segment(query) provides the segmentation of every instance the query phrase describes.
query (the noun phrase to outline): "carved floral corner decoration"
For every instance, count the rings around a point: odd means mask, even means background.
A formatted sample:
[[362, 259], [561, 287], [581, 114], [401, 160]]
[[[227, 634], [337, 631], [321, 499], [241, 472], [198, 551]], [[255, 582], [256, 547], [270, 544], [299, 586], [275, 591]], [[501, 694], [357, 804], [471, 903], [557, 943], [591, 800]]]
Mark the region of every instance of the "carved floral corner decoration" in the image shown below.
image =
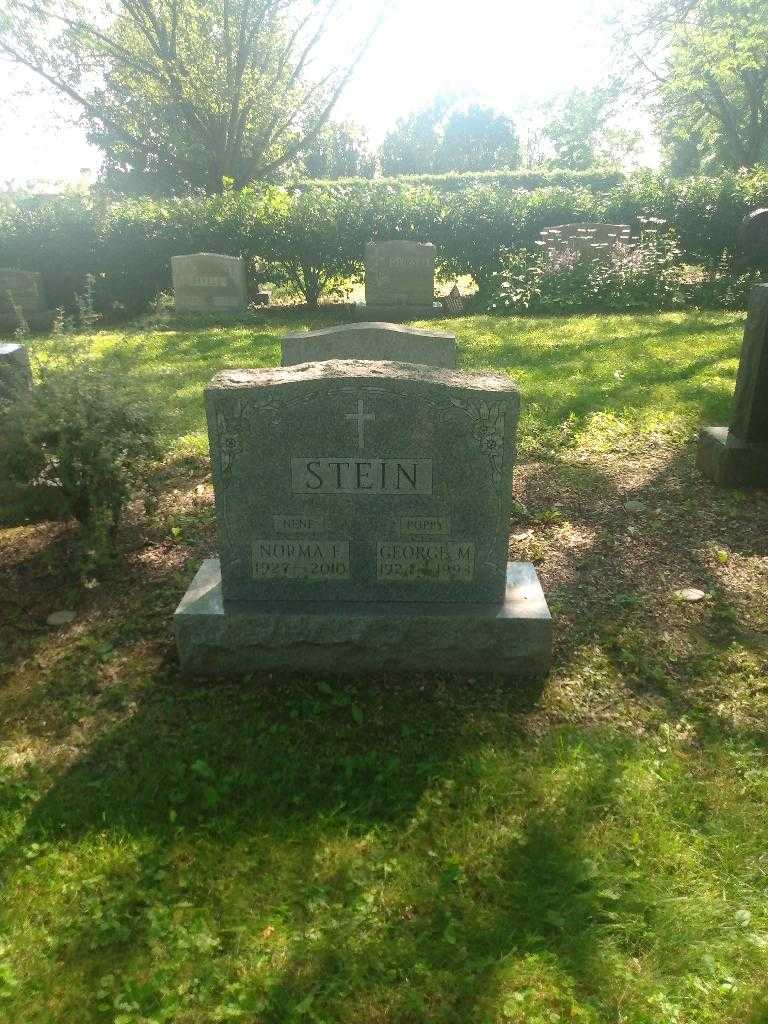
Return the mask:
[[244, 412], [242, 406], [238, 406], [234, 417], [229, 421], [223, 413], [219, 412], [216, 417], [219, 454], [222, 477], [225, 482], [230, 481], [235, 460], [242, 452], [244, 447], [243, 430], [243, 424]]
[[478, 446], [487, 456], [494, 486], [497, 492], [501, 486], [504, 449], [504, 427], [505, 419], [503, 406], [499, 403], [489, 403], [483, 402], [475, 403], [452, 399], [453, 404], [462, 409], [472, 420], [472, 435]]

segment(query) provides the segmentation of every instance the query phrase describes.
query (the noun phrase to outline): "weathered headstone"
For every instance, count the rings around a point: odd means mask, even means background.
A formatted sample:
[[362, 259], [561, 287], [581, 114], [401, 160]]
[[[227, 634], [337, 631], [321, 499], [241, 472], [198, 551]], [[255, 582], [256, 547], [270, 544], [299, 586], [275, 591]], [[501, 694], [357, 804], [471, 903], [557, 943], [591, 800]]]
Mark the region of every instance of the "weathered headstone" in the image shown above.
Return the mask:
[[735, 268], [736, 273], [742, 273], [752, 268], [758, 268], [765, 273], [768, 269], [768, 208], [759, 208], [750, 212], [743, 218], [739, 230], [737, 243], [738, 253]]
[[768, 283], [754, 286], [750, 294], [748, 313], [729, 427], [707, 427], [700, 433], [697, 461], [698, 468], [717, 483], [724, 486], [741, 487], [768, 487]]
[[568, 247], [586, 255], [599, 256], [619, 244], [629, 244], [631, 232], [629, 225], [607, 224], [599, 222], [578, 223], [557, 225], [541, 231], [539, 235], [538, 244], [546, 248]]
[[54, 310], [46, 309], [42, 285], [42, 278], [39, 273], [15, 268], [0, 268], [0, 331], [13, 331], [21, 326], [21, 318], [31, 329], [40, 330], [49, 328], [54, 318]]
[[552, 622], [532, 565], [506, 562], [519, 399], [517, 388], [505, 377], [473, 375], [408, 363], [348, 361], [312, 362], [282, 369], [226, 371], [214, 378], [205, 393], [214, 480], [220, 559], [205, 562], [176, 612], [175, 627], [182, 667], [200, 674], [282, 668], [321, 671], [417, 671], [539, 673], [549, 665]]
[[27, 349], [21, 344], [0, 342], [0, 401], [12, 401], [19, 397], [32, 387], [32, 377]]
[[248, 303], [245, 264], [242, 258], [210, 253], [199, 253], [172, 257], [172, 275], [176, 309], [180, 312], [195, 312], [218, 313], [245, 311]]
[[441, 308], [434, 301], [435, 245], [428, 243], [395, 240], [367, 243], [365, 250], [365, 305], [358, 308], [358, 314], [367, 321], [417, 319], [433, 316]]
[[324, 361], [335, 359], [393, 360], [447, 368], [456, 367], [456, 336], [447, 332], [433, 331], [380, 322], [349, 324], [312, 331], [286, 334], [281, 340], [282, 365], [287, 366], [312, 361]]

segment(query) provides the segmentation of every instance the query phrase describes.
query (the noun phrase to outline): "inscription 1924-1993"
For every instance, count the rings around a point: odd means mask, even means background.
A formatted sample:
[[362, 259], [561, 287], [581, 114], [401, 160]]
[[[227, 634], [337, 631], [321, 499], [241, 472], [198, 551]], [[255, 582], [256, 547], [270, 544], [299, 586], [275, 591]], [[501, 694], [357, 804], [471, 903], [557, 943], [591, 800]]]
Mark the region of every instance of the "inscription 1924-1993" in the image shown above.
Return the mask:
[[377, 576], [378, 580], [403, 581], [472, 581], [475, 571], [475, 549], [473, 543], [449, 542], [417, 542], [413, 543], [381, 541], [377, 543]]

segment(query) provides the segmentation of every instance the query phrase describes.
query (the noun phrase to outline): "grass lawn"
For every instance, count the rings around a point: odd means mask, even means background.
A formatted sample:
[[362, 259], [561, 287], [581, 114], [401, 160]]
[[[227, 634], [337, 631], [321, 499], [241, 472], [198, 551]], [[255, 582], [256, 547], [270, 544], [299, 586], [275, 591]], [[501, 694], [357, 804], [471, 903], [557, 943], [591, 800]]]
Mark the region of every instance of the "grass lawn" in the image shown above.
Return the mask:
[[[120, 562], [95, 577], [79, 570], [72, 524], [43, 522], [0, 526], [0, 1020], [15, 1024], [205, 1024], [227, 1020], [256, 1024], [505, 1024], [766, 1024], [768, 1017], [768, 495], [717, 491], [695, 473], [693, 434], [699, 422], [726, 422], [744, 317], [734, 313], [531, 319], [467, 317], [438, 324], [459, 334], [461, 367], [509, 373], [526, 397], [510, 556], [535, 561], [557, 622], [554, 669], [545, 683], [523, 685], [479, 679], [229, 681], [195, 686], [178, 678], [171, 634], [171, 613], [197, 567], [216, 547], [200, 390], [220, 367], [274, 365], [282, 331], [330, 322], [274, 312], [250, 327], [213, 328], [166, 318], [97, 336], [93, 355], [119, 373], [138, 373], [163, 402], [167, 453], [160, 510], [147, 522], [134, 511], [122, 531]], [[46, 615], [64, 607], [78, 611], [69, 627], [46, 628]], [[674, 592], [689, 585], [706, 591], [705, 601], [681, 604]]]

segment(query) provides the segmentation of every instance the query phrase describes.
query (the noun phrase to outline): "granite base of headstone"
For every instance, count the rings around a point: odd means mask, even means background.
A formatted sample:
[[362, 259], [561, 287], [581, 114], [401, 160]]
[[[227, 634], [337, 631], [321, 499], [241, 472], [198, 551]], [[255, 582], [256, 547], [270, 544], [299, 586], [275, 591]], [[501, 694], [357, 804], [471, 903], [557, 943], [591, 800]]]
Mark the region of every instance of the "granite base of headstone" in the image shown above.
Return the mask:
[[365, 302], [356, 304], [354, 311], [355, 318], [364, 321], [389, 321], [393, 322], [426, 319], [441, 315], [442, 303], [435, 301], [434, 288], [435, 262], [436, 249], [432, 243], [394, 240], [368, 243], [365, 249]]
[[13, 401], [22, 396], [32, 388], [32, 377], [28, 353], [25, 346], [14, 342], [8, 343], [0, 342], [0, 401]]
[[509, 378], [389, 361], [331, 360], [276, 369], [227, 371], [216, 376], [205, 392], [220, 558], [204, 563], [175, 613], [175, 632], [182, 669], [198, 676], [267, 671], [541, 675], [551, 659], [552, 622], [533, 565], [507, 562], [519, 394]]
[[171, 261], [175, 306], [177, 312], [220, 314], [244, 312], [247, 308], [248, 302], [245, 262], [242, 258], [210, 253], [198, 253], [172, 257]]
[[41, 274], [16, 268], [0, 268], [0, 331], [10, 334], [24, 325], [35, 331], [49, 330], [55, 317], [55, 310], [46, 308], [43, 291]]
[[699, 470], [719, 485], [739, 488], [768, 487], [768, 284], [761, 284], [752, 288], [729, 427], [707, 427], [700, 432], [697, 460]]
[[281, 340], [281, 363], [286, 366], [313, 361], [326, 361], [330, 359], [351, 359], [401, 361], [453, 369], [456, 364], [456, 336], [448, 332], [432, 331], [383, 322], [367, 322], [343, 325], [312, 331], [285, 334]]
[[551, 661], [552, 621], [535, 569], [530, 563], [508, 563], [505, 597], [499, 602], [473, 605], [421, 604], [381, 604], [342, 602], [260, 602], [224, 604], [219, 559], [209, 559], [204, 562], [175, 612], [175, 633], [183, 672], [209, 678], [224, 674], [236, 675], [283, 670], [339, 675], [357, 674], [446, 673], [522, 677], [546, 675]]

